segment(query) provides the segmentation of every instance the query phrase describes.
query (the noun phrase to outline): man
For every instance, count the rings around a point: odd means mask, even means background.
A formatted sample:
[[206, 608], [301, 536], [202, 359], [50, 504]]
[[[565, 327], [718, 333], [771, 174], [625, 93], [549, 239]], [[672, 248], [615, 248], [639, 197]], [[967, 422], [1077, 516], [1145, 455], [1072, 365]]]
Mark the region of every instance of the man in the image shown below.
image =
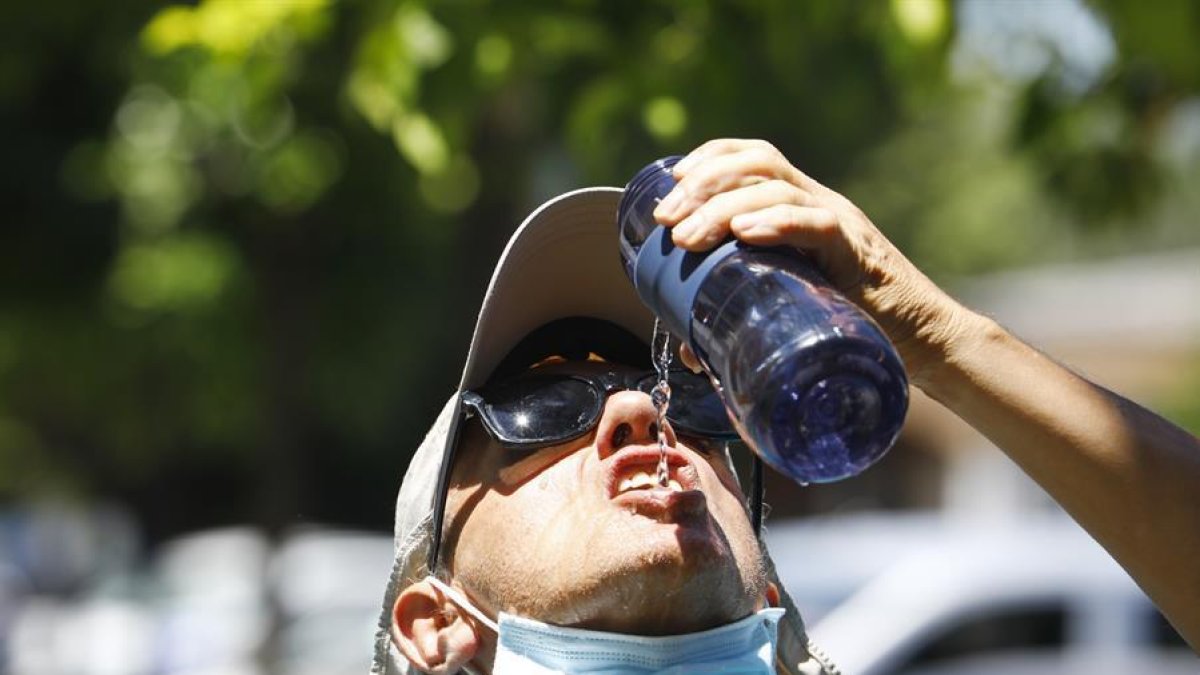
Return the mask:
[[[373, 672], [746, 672], [819, 673], [835, 671], [806, 639], [802, 624], [757, 538], [755, 491], [748, 510], [721, 442], [727, 436], [709, 411], [713, 392], [680, 373], [681, 410], [660, 424], [643, 372], [649, 356], [637, 337], [649, 338], [653, 319], [636, 298], [618, 262], [614, 220], [619, 191], [593, 188], [563, 195], [534, 212], [508, 243], [484, 300], [460, 387], [415, 455], [401, 487], [396, 514], [397, 556], [385, 600]], [[707, 251], [731, 235], [756, 246], [791, 245], [810, 254], [833, 284], [874, 317], [899, 349], [912, 382], [988, 436], [1048, 491], [1123, 564], [1193, 646], [1200, 642], [1200, 499], [1200, 441], [1147, 411], [1069, 372], [947, 296], [906, 260], [852, 203], [798, 171], [776, 149], [761, 141], [718, 140], [697, 148], [673, 169], [679, 184], [654, 213], [682, 248]], [[659, 431], [668, 445], [668, 488], [656, 481]]]

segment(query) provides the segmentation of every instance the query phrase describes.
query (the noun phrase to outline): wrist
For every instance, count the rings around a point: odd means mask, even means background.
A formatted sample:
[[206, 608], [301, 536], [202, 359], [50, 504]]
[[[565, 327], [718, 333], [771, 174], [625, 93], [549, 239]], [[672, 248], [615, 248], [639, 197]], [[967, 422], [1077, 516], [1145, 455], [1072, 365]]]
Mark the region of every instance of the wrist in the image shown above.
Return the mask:
[[989, 319], [965, 307], [932, 283], [918, 284], [908, 303], [897, 303], [898, 308], [905, 306], [919, 308], [894, 318], [907, 329], [894, 331], [901, 338], [894, 342], [903, 360], [912, 385], [935, 397], [938, 390], [953, 374], [962, 358], [969, 354], [972, 347], [988, 330]]
[[984, 352], [984, 347], [1004, 334], [1003, 329], [989, 317], [979, 314], [950, 299], [949, 304], [940, 310], [938, 320], [930, 322], [925, 328], [925, 351], [910, 367], [909, 374], [911, 383], [935, 400], [944, 403], [952, 397], [955, 383], [972, 368], [969, 362]]

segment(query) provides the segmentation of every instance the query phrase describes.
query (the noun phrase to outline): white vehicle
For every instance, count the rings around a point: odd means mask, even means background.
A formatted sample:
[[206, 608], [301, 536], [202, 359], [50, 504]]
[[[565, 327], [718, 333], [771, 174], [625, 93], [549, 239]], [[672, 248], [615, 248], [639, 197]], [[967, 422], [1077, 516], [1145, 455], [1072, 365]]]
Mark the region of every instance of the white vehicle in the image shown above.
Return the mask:
[[1191, 652], [1129, 577], [1089, 536], [1061, 513], [996, 520], [963, 520], [940, 514], [877, 514], [777, 524], [768, 531], [768, 540], [782, 580], [806, 616], [812, 638], [849, 675], [1105, 675], [1112, 673], [1167, 675], [1200, 673], [1200, 658]]

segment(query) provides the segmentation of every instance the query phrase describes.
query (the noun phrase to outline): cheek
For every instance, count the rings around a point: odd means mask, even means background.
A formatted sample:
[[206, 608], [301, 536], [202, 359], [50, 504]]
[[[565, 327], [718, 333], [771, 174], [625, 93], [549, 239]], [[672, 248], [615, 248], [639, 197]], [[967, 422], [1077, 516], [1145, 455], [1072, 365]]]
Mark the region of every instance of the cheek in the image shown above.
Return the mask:
[[489, 489], [480, 498], [465, 522], [459, 542], [460, 562], [509, 560], [529, 556], [539, 541], [552, 536], [577, 503], [578, 483], [572, 461], [562, 461], [509, 490]]
[[469, 518], [464, 522], [453, 561], [453, 574], [485, 599], [506, 598], [511, 577], [522, 569], [527, 551], [522, 542], [532, 525], [525, 520], [520, 509], [516, 509], [510, 499], [492, 491], [479, 501]]
[[760, 546], [750, 521], [747, 503], [735, 476], [721, 463], [716, 466], [709, 464], [709, 477], [713, 489], [708, 490], [711, 514], [721, 531], [725, 534], [743, 577], [743, 582], [751, 596], [758, 597], [761, 593], [764, 581]]
[[718, 493], [723, 497], [727, 496], [735, 501], [745, 501], [741, 488], [735, 475], [725, 464], [722, 458], [704, 455], [702, 473], [706, 481], [706, 486], [712, 494]]
[[464, 524], [454, 560], [453, 574], [484, 599], [491, 609], [536, 616], [545, 603], [561, 595], [563, 588], [574, 588], [573, 576], [587, 565], [587, 560], [579, 558], [586, 550], [578, 544], [590, 536], [587, 500], [579, 483], [577, 466], [572, 467], [570, 462], [561, 462], [509, 491], [493, 489], [482, 495]]
[[746, 499], [733, 473], [719, 460], [707, 461], [701, 470], [701, 479], [710, 503], [710, 510], [723, 529], [730, 534], [741, 534], [743, 530], [750, 532], [749, 518], [747, 512]]
[[744, 496], [740, 485], [737, 478], [732, 471], [725, 465], [723, 460], [714, 460], [710, 465], [721, 484], [727, 492], [744, 501]]

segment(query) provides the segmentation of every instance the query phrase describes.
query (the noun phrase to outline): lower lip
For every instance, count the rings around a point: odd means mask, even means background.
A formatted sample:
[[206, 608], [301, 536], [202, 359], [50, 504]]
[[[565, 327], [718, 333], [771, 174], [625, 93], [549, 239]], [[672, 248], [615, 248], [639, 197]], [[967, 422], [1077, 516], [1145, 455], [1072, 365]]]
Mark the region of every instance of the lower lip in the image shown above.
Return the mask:
[[686, 518], [706, 514], [707, 505], [704, 493], [699, 490], [674, 491], [660, 488], [634, 490], [622, 493], [613, 498], [613, 502], [620, 506], [630, 509], [637, 514], [652, 518], [661, 522], [675, 522]]

